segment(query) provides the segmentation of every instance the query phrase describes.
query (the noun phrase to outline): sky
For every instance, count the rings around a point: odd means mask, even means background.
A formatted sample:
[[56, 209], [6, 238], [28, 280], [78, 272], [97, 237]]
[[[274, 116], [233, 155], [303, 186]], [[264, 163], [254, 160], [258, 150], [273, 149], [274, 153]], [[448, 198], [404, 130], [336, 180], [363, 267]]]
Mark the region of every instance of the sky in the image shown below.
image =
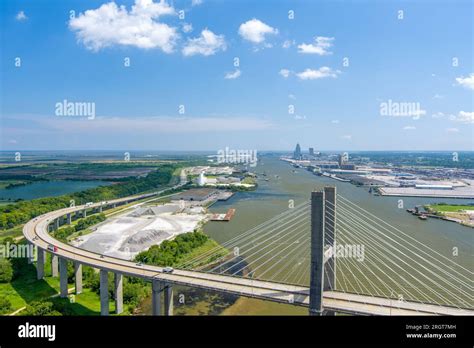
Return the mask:
[[153, 1], [149, 0], [67, 0], [22, 1], [4, 0], [0, 5], [1, 49], [1, 86], [0, 150], [164, 150], [217, 151], [221, 149], [292, 150], [298, 141], [304, 149], [350, 151], [373, 150], [474, 150], [474, 131], [473, 2], [469, 0], [409, 1], [198, 0]]

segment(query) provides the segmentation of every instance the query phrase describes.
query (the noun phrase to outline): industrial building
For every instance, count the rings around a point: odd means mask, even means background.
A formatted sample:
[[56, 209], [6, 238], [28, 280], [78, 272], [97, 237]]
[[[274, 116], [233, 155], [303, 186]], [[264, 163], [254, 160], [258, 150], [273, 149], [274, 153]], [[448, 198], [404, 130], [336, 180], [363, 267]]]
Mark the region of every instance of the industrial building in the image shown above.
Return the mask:
[[176, 195], [174, 199], [176, 200], [197, 201], [203, 201], [210, 198], [213, 195], [218, 193], [219, 191], [215, 189], [205, 188], [200, 188], [198, 189], [191, 189]]

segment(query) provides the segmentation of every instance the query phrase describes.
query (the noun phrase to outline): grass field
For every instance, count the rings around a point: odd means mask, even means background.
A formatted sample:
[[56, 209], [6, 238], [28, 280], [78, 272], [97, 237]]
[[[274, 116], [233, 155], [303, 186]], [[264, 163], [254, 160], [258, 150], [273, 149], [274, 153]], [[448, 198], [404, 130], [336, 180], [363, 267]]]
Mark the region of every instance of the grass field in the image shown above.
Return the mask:
[[[26, 258], [20, 261], [19, 274], [11, 283], [0, 283], [0, 297], [6, 297], [11, 303], [13, 312], [25, 306], [32, 301], [45, 300], [59, 294], [59, 277], [51, 278], [51, 264], [50, 257], [48, 254], [45, 265], [45, 277], [41, 280], [36, 280], [36, 267], [32, 264], [27, 264]], [[99, 295], [87, 288], [84, 288], [83, 293], [74, 296], [74, 303], [71, 303], [69, 298], [55, 298], [50, 300], [53, 302], [60, 302], [62, 306], [66, 309], [68, 314], [77, 315], [100, 315], [100, 299]], [[111, 313], [116, 308], [112, 300], [109, 306]], [[75, 284], [69, 284], [67, 288], [72, 288]]]
[[444, 212], [457, 212], [461, 210], [474, 210], [474, 205], [450, 205], [442, 204], [439, 204], [435, 205], [429, 205], [428, 207], [433, 210], [435, 211]]

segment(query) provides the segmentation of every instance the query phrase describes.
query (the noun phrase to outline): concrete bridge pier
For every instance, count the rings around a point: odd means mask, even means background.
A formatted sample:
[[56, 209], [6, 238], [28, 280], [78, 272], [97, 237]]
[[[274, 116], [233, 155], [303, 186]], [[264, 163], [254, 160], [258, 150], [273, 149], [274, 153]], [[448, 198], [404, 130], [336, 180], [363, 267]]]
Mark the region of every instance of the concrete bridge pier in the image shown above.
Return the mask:
[[45, 250], [38, 247], [37, 250], [37, 262], [36, 266], [37, 270], [37, 278], [38, 280], [43, 279], [44, 275], [45, 255]]
[[100, 270], [100, 295], [101, 315], [104, 316], [108, 316], [109, 314], [109, 303], [108, 282], [108, 272], [105, 270]]
[[60, 283], [60, 297], [64, 298], [68, 296], [68, 280], [67, 263], [67, 259], [60, 257], [59, 260]]
[[98, 208], [99, 213], [102, 213], [103, 211], [103, 206], [99, 206], [99, 210]]
[[152, 283], [152, 314], [155, 315], [162, 315], [161, 300], [161, 295], [163, 288], [163, 283], [157, 280], [153, 280]]
[[81, 264], [78, 262], [74, 262], [75, 288], [75, 293], [78, 294], [82, 293], [82, 264]]
[[114, 280], [115, 284], [114, 290], [115, 300], [115, 310], [116, 314], [119, 314], [123, 312], [123, 275], [119, 273], [115, 273], [114, 276], [115, 276]]
[[311, 197], [311, 242], [310, 246], [311, 250], [310, 274], [309, 311], [309, 315], [322, 315], [323, 310], [322, 303], [324, 276], [324, 243], [325, 213], [325, 191], [320, 191], [318, 192], [312, 192]]
[[53, 254], [51, 254], [51, 269], [52, 277], [57, 277], [58, 275], [58, 256]]
[[165, 288], [164, 291], [164, 299], [165, 315], [168, 316], [172, 316], [173, 314], [173, 286], [168, 283]]
[[87, 216], [87, 209], [84, 209], [83, 212], [83, 217], [86, 218]]
[[67, 224], [71, 225], [70, 224], [72, 223], [72, 214], [70, 213], [68, 214], [67, 215]]

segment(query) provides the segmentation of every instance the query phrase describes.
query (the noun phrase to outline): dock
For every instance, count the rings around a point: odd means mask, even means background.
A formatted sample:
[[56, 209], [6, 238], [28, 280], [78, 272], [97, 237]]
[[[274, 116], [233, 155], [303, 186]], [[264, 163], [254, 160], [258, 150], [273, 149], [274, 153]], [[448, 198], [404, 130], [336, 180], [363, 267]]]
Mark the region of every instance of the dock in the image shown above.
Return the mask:
[[210, 220], [213, 221], [230, 221], [234, 215], [235, 213], [235, 209], [233, 208], [229, 208], [231, 209], [228, 209], [227, 213], [223, 214], [217, 214], [219, 213], [213, 214], [211, 215]]

